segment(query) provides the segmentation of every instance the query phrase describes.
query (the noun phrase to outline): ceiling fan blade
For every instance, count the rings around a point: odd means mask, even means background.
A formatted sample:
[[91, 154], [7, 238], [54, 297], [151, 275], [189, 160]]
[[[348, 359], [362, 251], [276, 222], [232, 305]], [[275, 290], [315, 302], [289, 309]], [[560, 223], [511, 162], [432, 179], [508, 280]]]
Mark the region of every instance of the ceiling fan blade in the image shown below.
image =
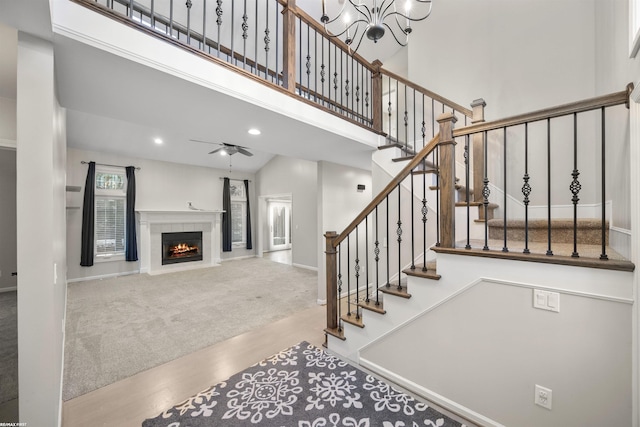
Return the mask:
[[213, 154], [217, 152], [218, 152], [224, 148], [222, 147], [217, 149], [216, 149], [208, 153], [209, 154]]
[[189, 139], [189, 141], [194, 142], [210, 144], [215, 145], [221, 145], [220, 143], [209, 141], [202, 140], [196, 139]]
[[245, 148], [238, 146], [236, 146], [236, 151], [240, 153], [247, 156], [253, 156], [253, 154], [245, 149]]

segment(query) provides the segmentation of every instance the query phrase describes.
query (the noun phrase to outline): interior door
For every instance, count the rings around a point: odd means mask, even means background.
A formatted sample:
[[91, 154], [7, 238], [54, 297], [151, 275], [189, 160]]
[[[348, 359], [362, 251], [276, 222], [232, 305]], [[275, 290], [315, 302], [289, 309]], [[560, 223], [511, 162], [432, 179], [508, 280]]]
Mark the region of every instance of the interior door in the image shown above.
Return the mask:
[[269, 219], [269, 250], [271, 251], [289, 249], [291, 248], [290, 228], [291, 220], [291, 202], [275, 201], [269, 201], [268, 205]]

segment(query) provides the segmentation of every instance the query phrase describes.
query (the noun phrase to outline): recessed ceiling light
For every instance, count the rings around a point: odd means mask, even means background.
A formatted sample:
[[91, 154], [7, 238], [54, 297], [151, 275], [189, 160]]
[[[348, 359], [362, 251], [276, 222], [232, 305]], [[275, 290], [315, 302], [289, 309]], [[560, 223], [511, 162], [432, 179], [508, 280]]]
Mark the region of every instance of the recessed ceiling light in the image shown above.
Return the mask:
[[159, 138], [155, 138], [154, 141], [154, 143], [159, 145], [163, 143], [162, 139]]
[[260, 129], [252, 128], [248, 130], [248, 133], [252, 135], [260, 135], [261, 133]]

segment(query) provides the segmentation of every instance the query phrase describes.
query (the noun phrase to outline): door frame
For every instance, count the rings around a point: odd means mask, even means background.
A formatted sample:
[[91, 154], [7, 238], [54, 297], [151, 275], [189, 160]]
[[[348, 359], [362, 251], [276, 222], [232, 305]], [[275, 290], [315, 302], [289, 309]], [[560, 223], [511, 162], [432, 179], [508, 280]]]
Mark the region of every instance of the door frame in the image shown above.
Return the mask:
[[[282, 200], [289, 200], [291, 203], [291, 208], [290, 221], [293, 221], [294, 210], [293, 207], [294, 202], [292, 193], [277, 193], [273, 194], [258, 196], [258, 217], [257, 232], [258, 236], [257, 241], [257, 249], [256, 257], [263, 257], [265, 252], [268, 252], [269, 244], [268, 239], [265, 237], [267, 229], [266, 228], [269, 218], [267, 207], [268, 201], [273, 199]], [[290, 237], [292, 242], [291, 249], [293, 258], [294, 250], [294, 239], [295, 231], [292, 227]]]

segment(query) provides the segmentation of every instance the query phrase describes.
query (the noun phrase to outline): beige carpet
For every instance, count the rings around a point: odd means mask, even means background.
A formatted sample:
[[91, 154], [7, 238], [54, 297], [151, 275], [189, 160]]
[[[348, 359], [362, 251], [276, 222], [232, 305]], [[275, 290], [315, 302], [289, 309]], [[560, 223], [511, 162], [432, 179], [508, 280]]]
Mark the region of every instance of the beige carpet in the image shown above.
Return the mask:
[[138, 275], [75, 283], [68, 286], [63, 397], [65, 401], [150, 368], [190, 353], [313, 306], [317, 299], [317, 273], [259, 258], [228, 261], [217, 267], [154, 276]]

